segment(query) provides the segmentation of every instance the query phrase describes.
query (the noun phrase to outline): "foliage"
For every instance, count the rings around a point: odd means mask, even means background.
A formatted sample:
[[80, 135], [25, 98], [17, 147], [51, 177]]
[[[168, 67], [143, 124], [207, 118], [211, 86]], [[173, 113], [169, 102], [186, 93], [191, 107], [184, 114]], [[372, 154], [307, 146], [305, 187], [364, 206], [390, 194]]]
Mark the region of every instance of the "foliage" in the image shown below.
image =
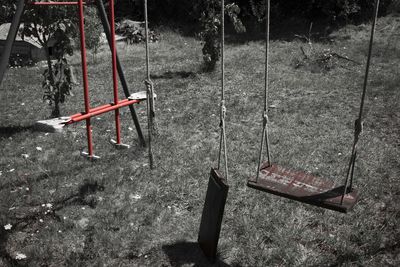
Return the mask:
[[6, 23], [11, 21], [12, 17], [13, 14], [16, 9], [16, 2], [7, 0], [0, 0], [0, 24]]
[[[73, 88], [73, 84], [76, 83], [74, 75], [72, 66], [68, 64], [66, 57], [57, 60], [57, 62], [53, 64], [51, 69], [54, 73], [50, 73], [50, 69], [46, 69], [43, 74], [43, 78], [42, 87], [44, 90], [44, 94], [43, 99], [51, 105], [55, 105], [59, 103], [64, 103], [67, 96], [71, 95], [71, 92]], [[60, 115], [59, 109], [54, 109], [52, 113], [52, 117], [59, 117]]]
[[[374, 6], [374, 0], [324, 0], [326, 1], [310, 0], [299, 1], [293, 0], [287, 1], [271, 1], [271, 10], [272, 16], [279, 16], [283, 17], [292, 16], [301, 16], [313, 20], [324, 19], [332, 23], [336, 23], [345, 21], [365, 19], [369, 16]], [[265, 15], [265, 0], [251, 0], [249, 1], [241, 1], [241, 6], [250, 10], [251, 15], [255, 16], [260, 21]], [[386, 13], [388, 5], [397, 0], [382, 0], [380, 6], [381, 13]]]
[[[48, 100], [51, 99], [50, 103], [55, 105], [53, 105], [52, 117], [57, 117], [61, 114], [59, 104], [64, 102], [67, 95], [72, 87], [72, 82], [67, 86], [64, 84], [70, 79], [66, 79], [63, 84], [59, 82], [60, 69], [66, 62], [65, 55], [73, 55], [73, 39], [77, 34], [77, 29], [76, 25], [77, 21], [76, 10], [69, 7], [55, 6], [57, 7], [48, 6], [44, 7], [28, 5], [24, 13], [24, 24], [22, 34], [25, 37], [30, 37], [37, 41], [45, 49], [47, 64], [47, 69], [43, 75], [43, 88], [45, 89], [44, 98]], [[52, 58], [57, 60], [56, 65], [51, 62]]]
[[[145, 23], [140, 21], [134, 21], [127, 19], [126, 19], [117, 24], [116, 31], [116, 32], [121, 35], [125, 37], [126, 37], [126, 42], [130, 44], [144, 42], [146, 37], [145, 36]], [[156, 42], [159, 40], [160, 36], [156, 32], [149, 30], [148, 34], [149, 36], [149, 42]]]
[[[196, 8], [201, 8], [203, 11], [200, 18], [201, 28], [200, 36], [203, 42], [203, 58], [205, 65], [205, 71], [213, 71], [220, 56], [221, 45], [220, 41], [221, 29], [221, 21], [219, 1], [215, 0], [205, 0]], [[225, 13], [230, 19], [236, 32], [244, 32], [245, 28], [239, 18], [240, 10], [239, 6], [234, 3], [228, 3], [225, 8]]]
[[[99, 48], [101, 44], [101, 40], [100, 38], [103, 31], [103, 27], [101, 22], [97, 14], [97, 10], [96, 8], [92, 6], [88, 6], [85, 10], [85, 36], [86, 46], [87, 48], [92, 50], [95, 58], [96, 56]], [[79, 39], [77, 35], [77, 40]], [[79, 41], [76, 42], [79, 43]]]

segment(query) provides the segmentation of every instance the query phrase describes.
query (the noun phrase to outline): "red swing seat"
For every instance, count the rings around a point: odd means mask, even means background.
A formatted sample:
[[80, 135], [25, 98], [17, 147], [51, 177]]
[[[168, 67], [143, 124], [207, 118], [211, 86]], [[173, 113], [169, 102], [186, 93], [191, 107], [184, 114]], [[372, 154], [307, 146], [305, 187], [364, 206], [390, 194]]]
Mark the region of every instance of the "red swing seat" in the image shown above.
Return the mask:
[[358, 200], [358, 193], [354, 190], [345, 194], [342, 202], [342, 198], [344, 187], [342, 186], [337, 187], [332, 180], [314, 176], [304, 172], [290, 170], [281, 166], [273, 164], [269, 165], [267, 162], [262, 164], [259, 175], [258, 181], [256, 181], [256, 177], [249, 178], [247, 185], [252, 188], [274, 194], [283, 197], [324, 208], [345, 213], [351, 210]]

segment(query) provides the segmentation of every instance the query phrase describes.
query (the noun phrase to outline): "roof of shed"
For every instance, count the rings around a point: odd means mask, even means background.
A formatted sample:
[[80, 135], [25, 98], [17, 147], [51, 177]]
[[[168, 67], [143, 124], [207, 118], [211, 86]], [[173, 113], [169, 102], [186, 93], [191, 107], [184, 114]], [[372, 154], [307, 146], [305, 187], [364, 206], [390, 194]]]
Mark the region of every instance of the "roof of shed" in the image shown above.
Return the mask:
[[[37, 39], [38, 38], [30, 37], [26, 37], [22, 38], [21, 31], [23, 27], [23, 24], [21, 24], [20, 29], [17, 34], [16, 39], [16, 41], [19, 41], [26, 42], [38, 48], [42, 48], [42, 46]], [[0, 40], [6, 40], [11, 26], [11, 23], [7, 23], [0, 25]]]

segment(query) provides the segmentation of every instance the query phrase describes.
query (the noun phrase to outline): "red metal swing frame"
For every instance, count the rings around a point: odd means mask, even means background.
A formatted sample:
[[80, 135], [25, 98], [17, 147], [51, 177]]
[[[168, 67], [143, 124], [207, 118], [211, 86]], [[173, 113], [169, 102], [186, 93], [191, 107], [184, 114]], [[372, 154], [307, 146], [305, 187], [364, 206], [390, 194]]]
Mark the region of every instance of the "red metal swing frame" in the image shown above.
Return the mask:
[[115, 37], [115, 19], [114, 0], [109, 0], [110, 25], [111, 35], [112, 72], [113, 82], [113, 103], [107, 104], [92, 108], [90, 105], [88, 76], [87, 63], [87, 54], [85, 42], [84, 17], [84, 6], [90, 3], [88, 1], [78, 0], [73, 2], [57, 2], [53, 1], [49, 2], [28, 2], [28, 4], [39, 6], [78, 6], [79, 28], [80, 33], [81, 59], [83, 81], [84, 97], [84, 103], [85, 111], [80, 113], [75, 114], [69, 117], [70, 119], [64, 124], [70, 124], [85, 120], [86, 122], [86, 127], [88, 151], [87, 156], [90, 158], [94, 158], [92, 139], [91, 118], [111, 111], [115, 111], [116, 139], [116, 145], [122, 145], [121, 140], [121, 128], [119, 108], [139, 103], [144, 99], [126, 99], [120, 100], [118, 96], [117, 57]]

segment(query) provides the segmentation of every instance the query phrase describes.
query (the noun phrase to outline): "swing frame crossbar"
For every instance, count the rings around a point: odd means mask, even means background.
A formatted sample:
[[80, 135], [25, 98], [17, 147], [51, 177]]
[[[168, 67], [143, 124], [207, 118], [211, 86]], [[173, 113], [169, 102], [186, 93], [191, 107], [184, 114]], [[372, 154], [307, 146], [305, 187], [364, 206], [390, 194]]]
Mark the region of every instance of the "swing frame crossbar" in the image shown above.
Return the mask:
[[316, 206], [344, 213], [346, 213], [352, 209], [358, 200], [358, 193], [354, 190], [347, 191], [342, 200], [344, 186], [335, 186], [334, 182], [330, 179], [326, 179], [312, 175], [312, 174], [299, 171], [294, 171], [278, 165], [266, 162], [260, 167], [259, 177], [254, 177], [248, 180], [247, 185], [252, 188], [279, 196]]
[[[42, 6], [47, 6], [64, 5], [79, 5], [79, 3], [78, 1], [70, 2], [58, 2], [53, 1], [49, 2], [29, 2], [27, 3], [31, 5]], [[84, 5], [88, 3], [84, 2], [83, 2]]]
[[90, 109], [90, 113], [85, 113], [83, 112], [75, 114], [71, 116], [69, 121], [65, 124], [70, 124], [79, 122], [87, 119], [93, 117], [112, 111], [129, 105], [140, 103], [143, 100], [135, 100], [123, 99], [118, 102], [118, 104], [114, 104], [112, 103], [104, 105], [94, 108]]
[[[45, 2], [38, 2], [19, 0], [18, 7], [7, 39], [6, 50], [1, 60], [0, 73], [0, 85], [6, 68], [11, 51], [12, 43], [14, 42], [16, 34], [21, 22], [21, 18], [26, 5], [43, 6], [77, 6], [77, 15], [79, 19], [80, 45], [84, 100], [84, 112], [78, 113], [68, 117], [48, 120], [48, 125], [46, 121], [39, 121], [37, 125], [44, 125], [43, 129], [60, 130], [63, 126], [85, 120], [86, 124], [88, 154], [89, 159], [94, 157], [93, 150], [91, 123], [90, 119], [101, 114], [113, 111], [115, 112], [116, 142], [116, 146], [121, 146], [121, 126], [119, 109], [126, 106], [129, 106], [134, 123], [137, 130], [140, 141], [143, 146], [146, 144], [141, 129], [133, 104], [138, 104], [147, 98], [130, 98], [130, 94], [116, 50], [115, 31], [115, 19], [114, 0], [109, 0], [109, 21], [102, 0], [82, 0], [59, 2], [55, 1]], [[110, 47], [112, 59], [113, 102], [109, 104], [103, 105], [93, 108], [90, 106], [86, 43], [85, 38], [84, 19], [84, 5], [93, 4], [97, 5], [99, 13], [107, 38]], [[118, 75], [119, 75], [126, 99], [119, 99], [118, 94]]]

